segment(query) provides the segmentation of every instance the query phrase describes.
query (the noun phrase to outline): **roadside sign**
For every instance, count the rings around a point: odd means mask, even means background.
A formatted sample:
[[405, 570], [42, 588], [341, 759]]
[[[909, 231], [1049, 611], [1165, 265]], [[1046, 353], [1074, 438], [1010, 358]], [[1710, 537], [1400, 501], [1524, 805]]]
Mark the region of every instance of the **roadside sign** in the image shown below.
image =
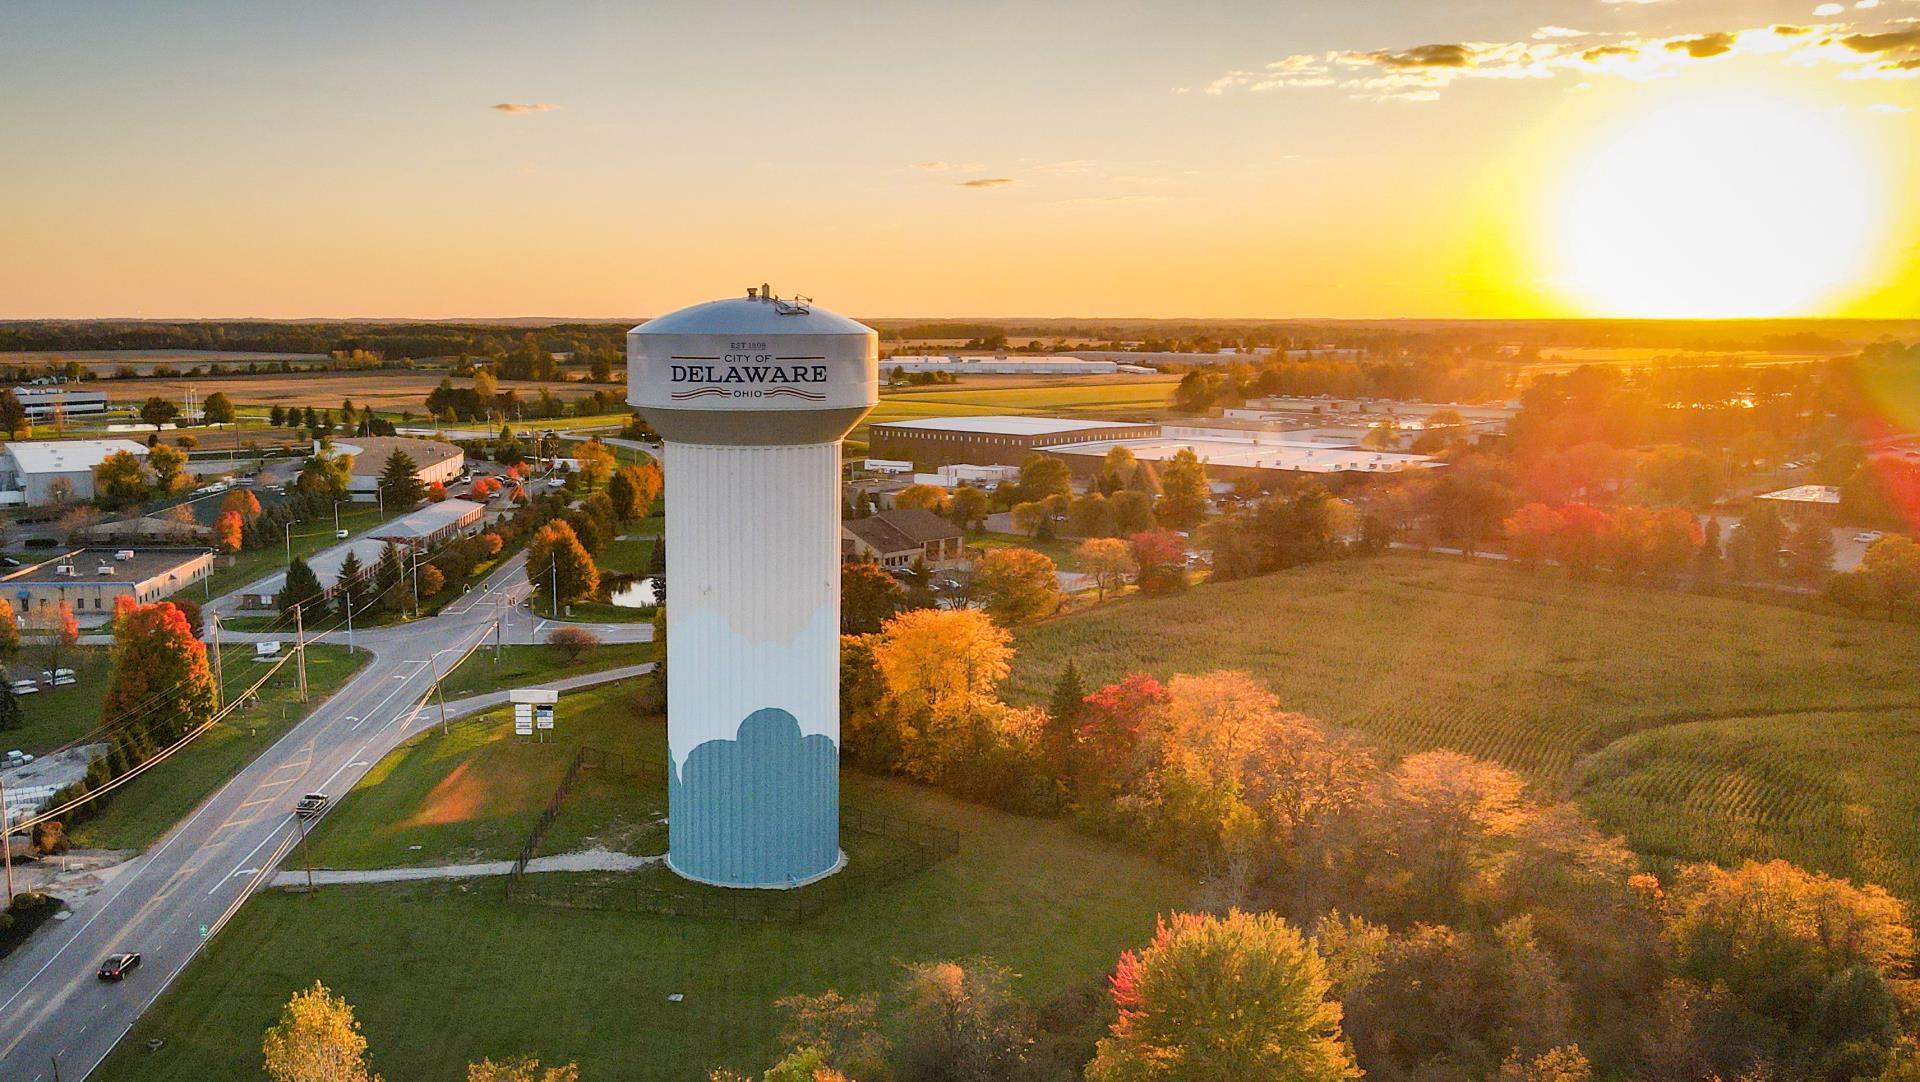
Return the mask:
[[554, 717], [553, 706], [548, 704], [540, 704], [535, 707], [537, 727], [543, 730], [552, 730], [554, 726]]
[[199, 925], [198, 930], [199, 935], [203, 940], [209, 937], [209, 926], [203, 923]]
[[530, 736], [533, 732], [533, 705], [528, 703], [515, 703], [514, 707], [515, 713], [515, 734], [521, 736]]

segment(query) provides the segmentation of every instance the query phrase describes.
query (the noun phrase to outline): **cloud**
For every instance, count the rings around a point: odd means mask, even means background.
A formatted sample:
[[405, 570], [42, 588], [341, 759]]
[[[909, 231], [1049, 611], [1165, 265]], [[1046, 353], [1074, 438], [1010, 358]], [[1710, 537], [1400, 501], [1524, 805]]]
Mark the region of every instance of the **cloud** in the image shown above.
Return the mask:
[[1843, 22], [1806, 26], [1779, 24], [1665, 37], [1610, 34], [1604, 44], [1579, 31], [1543, 26], [1527, 41], [1436, 43], [1409, 47], [1292, 54], [1254, 68], [1229, 69], [1201, 88], [1209, 96], [1332, 87], [1360, 100], [1383, 102], [1425, 102], [1439, 99], [1448, 88], [1463, 80], [1549, 80], [1571, 73], [1583, 88], [1594, 75], [1642, 81], [1674, 76], [1692, 65], [1740, 56], [1796, 66], [1838, 68], [1843, 78], [1920, 78], [1920, 65], [1910, 64], [1909, 48], [1920, 52], [1920, 25], [1892, 19], [1876, 28]]
[[985, 167], [979, 163], [957, 163], [940, 160], [927, 160], [913, 163], [913, 168], [925, 171], [936, 172], [975, 172]]
[[1839, 43], [1857, 53], [1874, 54], [1920, 47], [1920, 25], [1908, 29], [1877, 33], [1857, 33], [1838, 38]]
[[562, 106], [552, 103], [501, 102], [490, 106], [494, 111], [510, 114], [525, 114], [550, 112], [560, 110]]
[[1829, 17], [1843, 14], [1846, 9], [1841, 3], [1823, 3], [1813, 9], [1813, 14], [1820, 17]]
[[1367, 59], [1390, 69], [1431, 68], [1448, 68], [1465, 67], [1472, 64], [1475, 52], [1471, 46], [1463, 44], [1428, 44], [1400, 51], [1382, 50], [1364, 54]]
[[1667, 42], [1665, 47], [1670, 50], [1683, 51], [1695, 59], [1707, 59], [1720, 56], [1732, 51], [1737, 41], [1736, 34], [1725, 32], [1717, 32]]
[[971, 189], [989, 189], [1015, 185], [1019, 183], [1017, 179], [1009, 177], [982, 177], [957, 182], [959, 186]]
[[1905, 114], [1913, 111], [1910, 107], [1889, 103], [1875, 103], [1867, 107], [1868, 112], [1883, 114]]

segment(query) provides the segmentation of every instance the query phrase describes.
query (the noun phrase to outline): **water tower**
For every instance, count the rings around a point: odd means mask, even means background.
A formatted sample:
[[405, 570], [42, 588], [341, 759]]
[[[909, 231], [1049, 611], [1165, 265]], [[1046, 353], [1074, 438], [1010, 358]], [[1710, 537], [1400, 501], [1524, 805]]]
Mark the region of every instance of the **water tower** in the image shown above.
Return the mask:
[[776, 888], [797, 886], [832, 873], [844, 861], [838, 842], [838, 682], [841, 439], [877, 402], [877, 334], [868, 327], [798, 300], [775, 299], [762, 286], [739, 298], [700, 304], [649, 321], [628, 332], [629, 400], [664, 440], [668, 606], [669, 866], [685, 878], [725, 886]]

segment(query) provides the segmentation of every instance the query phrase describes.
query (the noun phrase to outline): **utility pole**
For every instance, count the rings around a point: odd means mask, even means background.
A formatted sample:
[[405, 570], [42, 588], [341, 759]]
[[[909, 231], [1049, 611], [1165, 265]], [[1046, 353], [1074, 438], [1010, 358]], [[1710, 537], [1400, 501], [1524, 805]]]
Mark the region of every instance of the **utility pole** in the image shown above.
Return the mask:
[[443, 736], [447, 734], [448, 730], [445, 708], [444, 696], [441, 685], [441, 678], [437, 661], [440, 651], [430, 655], [429, 661], [434, 677], [433, 690], [438, 701], [439, 720]]
[[222, 654], [220, 636], [219, 616], [217, 612], [208, 612], [209, 628], [211, 633], [213, 653], [212, 657], [215, 681], [215, 702], [216, 714], [222, 708], [224, 687]]
[[558, 619], [559, 613], [559, 605], [557, 591], [557, 555], [550, 561], [550, 597], [552, 614], [553, 618]]
[[296, 643], [298, 686], [300, 699], [303, 703], [307, 701], [307, 679], [304, 649], [303, 604], [295, 604], [296, 628]]
[[4, 777], [0, 777], [0, 853], [5, 865], [5, 885], [8, 909], [14, 896], [11, 848], [11, 839], [12, 831], [10, 815], [7, 808]]
[[314, 889], [313, 873], [307, 841], [307, 833], [305, 829], [304, 819], [296, 812], [295, 819], [300, 835], [300, 844], [303, 862], [306, 872], [308, 893], [312, 893]]

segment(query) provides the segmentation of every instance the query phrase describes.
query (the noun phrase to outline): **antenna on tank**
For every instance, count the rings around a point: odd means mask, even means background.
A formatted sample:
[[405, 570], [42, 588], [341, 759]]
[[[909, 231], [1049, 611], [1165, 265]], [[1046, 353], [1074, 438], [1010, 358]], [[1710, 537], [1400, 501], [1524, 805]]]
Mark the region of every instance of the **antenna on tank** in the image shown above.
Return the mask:
[[749, 286], [746, 291], [748, 300], [758, 299], [758, 290], [754, 287]]

